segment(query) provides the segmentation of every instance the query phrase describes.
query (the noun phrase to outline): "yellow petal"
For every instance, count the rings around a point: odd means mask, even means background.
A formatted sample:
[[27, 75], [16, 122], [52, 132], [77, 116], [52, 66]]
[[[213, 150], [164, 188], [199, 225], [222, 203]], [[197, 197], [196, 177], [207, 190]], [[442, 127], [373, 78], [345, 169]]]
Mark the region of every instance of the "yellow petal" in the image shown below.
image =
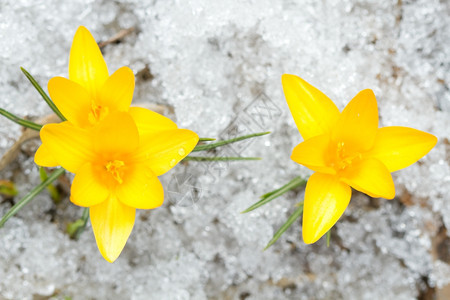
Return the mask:
[[308, 180], [305, 191], [302, 232], [304, 242], [308, 244], [314, 243], [322, 237], [336, 223], [343, 213], [350, 202], [351, 194], [351, 188], [346, 184], [341, 182], [336, 176], [318, 173], [314, 173]]
[[145, 108], [137, 107], [130, 107], [129, 112], [133, 118], [137, 126], [140, 135], [144, 135], [153, 133], [165, 130], [178, 129], [177, 125], [170, 119], [162, 115]]
[[339, 118], [332, 132], [332, 140], [339, 143], [343, 142], [348, 152], [349, 151], [364, 151], [369, 149], [373, 146], [378, 127], [378, 112], [376, 99], [374, 93], [369, 88], [358, 93], [349, 103], [345, 108]]
[[153, 134], [149, 134], [141, 137], [141, 144], [131, 159], [133, 162], [140, 163], [144, 163], [151, 168], [154, 173], [159, 176], [167, 172], [191, 152], [196, 145], [199, 139], [197, 134], [195, 132], [185, 129], [174, 129], [176, 130], [161, 131]]
[[85, 27], [80, 26], [75, 34], [70, 52], [69, 67], [69, 79], [78, 83], [86, 89], [93, 98], [97, 98], [100, 89], [109, 76], [108, 69], [101, 52], [95, 40], [89, 31]]
[[130, 166], [129, 166], [124, 177], [123, 183], [118, 185], [116, 189], [116, 194], [119, 200], [124, 204], [131, 207], [142, 209], [152, 209], [162, 205], [164, 198], [164, 193], [163, 188], [157, 176], [146, 166], [142, 164], [135, 164]]
[[90, 218], [97, 245], [102, 256], [109, 262], [114, 262], [122, 251], [131, 232], [134, 225], [135, 217], [135, 209], [122, 204], [116, 197], [110, 197], [109, 199], [95, 206], [90, 207]]
[[91, 110], [91, 97], [82, 86], [75, 82], [62, 77], [53, 77], [48, 83], [48, 89], [51, 98], [57, 107], [67, 120], [78, 126], [83, 127], [89, 125], [88, 116]]
[[282, 83], [284, 92], [289, 108], [300, 133], [305, 141], [306, 140], [312, 137], [328, 133], [330, 132], [339, 116], [339, 111], [335, 104], [324, 94], [320, 91], [299, 77], [294, 75], [284, 74], [282, 77]]
[[118, 155], [132, 152], [139, 146], [139, 136], [137, 128], [132, 118], [129, 113], [121, 112], [116, 112], [108, 115], [104, 120], [100, 122], [96, 130], [95, 135], [94, 148], [95, 146], [96, 153], [100, 153], [107, 159], [113, 158], [114, 160]]
[[110, 192], [107, 187], [102, 181], [102, 170], [99, 168], [95, 168], [91, 163], [87, 163], [80, 167], [77, 171], [76, 175], [72, 183], [70, 200], [75, 204], [80, 206], [87, 207], [93, 206], [98, 204], [106, 200], [109, 196]]
[[293, 150], [291, 157], [292, 160], [307, 167], [312, 170], [318, 172], [330, 174], [336, 174], [336, 171], [332, 168], [328, 166], [327, 156], [330, 139], [328, 134], [323, 134], [325, 135], [316, 136], [309, 139], [297, 145]]
[[59, 165], [55, 158], [46, 147], [42, 144], [37, 150], [34, 157], [34, 160], [37, 165], [45, 167], [55, 167]]
[[93, 151], [93, 142], [91, 133], [88, 131], [72, 125], [67, 121], [57, 124], [48, 124], [43, 127], [40, 132], [40, 136], [43, 143], [49, 152], [53, 155], [55, 160], [64, 168], [70, 172], [74, 173], [83, 165], [87, 162], [91, 162], [95, 160], [95, 155]]
[[377, 159], [383, 163], [387, 168], [390, 173], [407, 167], [411, 165], [427, 154], [437, 143], [437, 138], [431, 134], [411, 128], [394, 126], [392, 127], [385, 127], [378, 130], [373, 148], [363, 155], [366, 157], [372, 157]]
[[130, 68], [126, 67], [123, 67], [119, 69], [108, 78], [102, 87], [99, 94], [99, 98], [97, 100], [97, 104], [108, 107], [112, 111], [122, 111], [126, 112], [129, 108], [132, 101], [133, 94], [135, 85], [135, 79], [134, 74]]
[[359, 162], [348, 167], [339, 173], [339, 175], [342, 181], [348, 184], [355, 189], [368, 195], [376, 198], [380, 197], [388, 199], [394, 198], [395, 194], [395, 187], [391, 175], [386, 166], [376, 159], [372, 158], [364, 159]]

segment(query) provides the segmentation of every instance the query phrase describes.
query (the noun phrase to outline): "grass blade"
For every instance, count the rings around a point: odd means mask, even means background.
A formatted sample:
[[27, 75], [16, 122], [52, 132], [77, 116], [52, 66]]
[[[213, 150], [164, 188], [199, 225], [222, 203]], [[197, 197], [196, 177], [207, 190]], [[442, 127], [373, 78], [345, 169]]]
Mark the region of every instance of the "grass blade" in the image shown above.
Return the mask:
[[257, 157], [204, 157], [192, 156], [188, 156], [184, 158], [183, 161], [233, 161], [252, 160], [261, 160], [261, 158]]
[[66, 171], [62, 168], [59, 168], [54, 171], [46, 180], [42, 182], [23, 198], [19, 201], [4, 215], [0, 221], [0, 229], [5, 224], [7, 220], [13, 216], [22, 208], [27, 204], [37, 195], [61, 175]]
[[293, 223], [302, 213], [303, 211], [303, 202], [294, 212], [288, 219], [278, 230], [274, 235], [272, 239], [269, 242], [264, 249], [265, 250], [267, 249], [276, 242], [279, 238]]
[[215, 141], [217, 139], [213, 138], [199, 138], [199, 142], [211, 141]]
[[280, 188], [268, 193], [267, 193], [261, 197], [261, 200], [251, 206], [242, 212], [240, 213], [245, 213], [249, 212], [266, 204], [278, 197], [289, 191], [304, 185], [306, 184], [307, 180], [304, 179], [300, 177], [296, 177], [285, 185]]
[[21, 66], [21, 70], [35, 88], [37, 90], [44, 100], [48, 105], [55, 113], [61, 120], [65, 121], [66, 119], [58, 109], [51, 99], [45, 92], [42, 88], [29, 72], [27, 71], [22, 67]]
[[67, 232], [69, 235], [71, 239], [79, 240], [78, 239], [86, 227], [89, 217], [89, 209], [87, 206], [83, 211], [82, 217], [74, 222], [67, 225]]
[[215, 143], [204, 145], [198, 145], [194, 148], [192, 152], [205, 151], [217, 148], [218, 147], [222, 146], [236, 142], [255, 137], [266, 135], [270, 133], [271, 132], [263, 132], [259, 133], [256, 133], [248, 135], [246, 135], [231, 139], [217, 142]]
[[0, 115], [2, 115], [14, 122], [22, 126], [38, 131], [42, 128], [42, 125], [20, 118], [17, 116], [5, 110], [0, 108]]

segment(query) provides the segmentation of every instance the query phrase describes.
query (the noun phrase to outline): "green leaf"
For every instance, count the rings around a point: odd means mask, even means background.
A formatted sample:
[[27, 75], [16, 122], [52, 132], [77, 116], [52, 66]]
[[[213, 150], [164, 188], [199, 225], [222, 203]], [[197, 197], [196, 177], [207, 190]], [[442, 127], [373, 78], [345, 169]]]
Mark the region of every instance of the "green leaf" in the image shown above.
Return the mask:
[[306, 184], [307, 180], [304, 179], [300, 177], [296, 177], [285, 185], [280, 188], [268, 193], [264, 194], [261, 198], [261, 200], [251, 206], [242, 212], [240, 213], [246, 213], [251, 211], [264, 205], [277, 198], [285, 193], [289, 191], [297, 188]]
[[260, 132], [262, 133], [257, 133], [246, 135], [239, 137], [210, 144], [204, 145], [198, 145], [194, 148], [192, 152], [205, 151], [217, 148], [218, 147], [233, 143], [247, 139], [248, 139], [269, 134], [271, 132]]
[[42, 125], [37, 124], [33, 122], [20, 118], [17, 116], [5, 110], [0, 108], [0, 115], [2, 115], [16, 123], [22, 126], [38, 131], [42, 128]]
[[44, 100], [60, 119], [64, 121], [66, 120], [65, 118], [50, 98], [45, 92], [42, 88], [29, 72], [27, 71], [22, 67], [21, 66], [21, 70], [35, 88], [37, 90]]
[[215, 141], [217, 139], [213, 138], [199, 138], [199, 142], [211, 141]]
[[8, 180], [0, 180], [0, 194], [2, 194], [11, 197], [16, 196], [18, 192], [17, 191], [13, 182]]
[[[61, 199], [61, 196], [56, 187], [52, 184], [51, 184], [47, 186], [47, 190], [48, 190], [52, 199], [55, 204], [59, 203]], [[44, 168], [43, 167], [39, 167], [39, 171], [41, 180], [42, 182], [46, 180], [48, 177], [48, 176]]]
[[278, 230], [274, 235], [272, 239], [269, 242], [264, 249], [265, 250], [267, 249], [276, 242], [279, 238], [293, 223], [302, 213], [303, 211], [303, 202], [294, 212], [288, 219]]
[[62, 168], [59, 168], [54, 171], [46, 180], [37, 186], [29, 193], [23, 198], [19, 201], [4, 215], [0, 221], [0, 229], [5, 224], [7, 220], [13, 216], [22, 208], [27, 204], [37, 195], [61, 175], [66, 171]]
[[87, 222], [89, 218], [89, 208], [85, 207], [83, 211], [82, 217], [74, 222], [68, 224], [66, 229], [68, 234], [69, 234], [70, 238], [77, 240], [80, 236], [81, 234], [84, 230], [87, 224]]
[[192, 156], [188, 156], [184, 158], [183, 161], [233, 161], [252, 160], [261, 160], [261, 158], [257, 157], [204, 157]]

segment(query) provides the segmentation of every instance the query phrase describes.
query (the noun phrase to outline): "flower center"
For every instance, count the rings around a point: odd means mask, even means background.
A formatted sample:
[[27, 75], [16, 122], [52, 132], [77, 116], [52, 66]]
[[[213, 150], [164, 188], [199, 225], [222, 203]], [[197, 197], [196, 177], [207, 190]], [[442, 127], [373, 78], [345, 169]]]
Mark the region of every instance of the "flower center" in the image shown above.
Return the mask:
[[103, 106], [92, 103], [91, 106], [91, 110], [88, 116], [88, 119], [91, 124], [95, 124], [105, 118], [109, 111], [108, 107]]
[[345, 143], [343, 142], [339, 142], [336, 147], [335, 158], [333, 162], [332, 161], [331, 166], [337, 170], [337, 171], [346, 169], [349, 166], [356, 161], [359, 161], [362, 157], [361, 153], [357, 152], [348, 151], [348, 147], [346, 150]]
[[123, 183], [123, 179], [122, 179], [124, 171], [123, 169], [125, 165], [126, 164], [122, 161], [118, 160], [111, 160], [113, 161], [108, 161], [105, 167], [108, 173], [110, 173], [115, 180], [120, 184]]

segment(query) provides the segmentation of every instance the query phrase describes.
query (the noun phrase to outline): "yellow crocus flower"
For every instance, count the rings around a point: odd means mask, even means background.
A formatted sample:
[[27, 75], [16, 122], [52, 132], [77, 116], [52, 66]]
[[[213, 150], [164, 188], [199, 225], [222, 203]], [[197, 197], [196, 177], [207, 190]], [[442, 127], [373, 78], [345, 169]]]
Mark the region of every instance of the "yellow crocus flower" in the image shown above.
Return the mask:
[[69, 79], [61, 77], [54, 77], [49, 81], [48, 86], [50, 97], [61, 112], [70, 122], [79, 127], [89, 127], [94, 125], [99, 121], [106, 117], [109, 113], [116, 111], [128, 111], [132, 100], [135, 83], [134, 75], [131, 69], [127, 67], [120, 68], [110, 76], [108, 70], [106, 63], [98, 46], [95, 40], [88, 30], [81, 25], [76, 32], [73, 41], [70, 53], [69, 62]]
[[395, 198], [395, 187], [390, 173], [406, 167], [414, 163], [429, 152], [437, 142], [437, 138], [430, 134], [412, 128], [395, 126], [378, 128], [378, 111], [376, 99], [372, 90], [367, 89], [358, 93], [341, 112], [326, 95], [302, 79], [294, 75], [284, 74], [282, 78], [283, 89], [291, 112], [304, 141], [294, 148], [291, 157], [294, 161], [307, 167], [315, 172], [309, 179], [306, 186], [304, 204], [302, 232], [304, 242], [308, 244], [316, 242], [322, 236], [337, 222], [350, 202], [351, 194], [351, 187], [372, 197]]
[[138, 107], [130, 107], [134, 89], [134, 74], [129, 68], [123, 67], [110, 76], [100, 51], [93, 37], [86, 28], [80, 26], [75, 35], [70, 55], [69, 72], [69, 79], [58, 77], [52, 78], [48, 85], [50, 96], [67, 121], [57, 124], [47, 124], [39, 131], [42, 143], [35, 155], [35, 161], [38, 165], [49, 167], [60, 166], [75, 174], [71, 189], [70, 200], [77, 205], [90, 208], [90, 219], [99, 250], [107, 261], [112, 262], [119, 256], [133, 228], [136, 209], [153, 209], [163, 204], [164, 194], [160, 181], [157, 177], [167, 172], [189, 154], [200, 140], [195, 132], [185, 129], [179, 129], [173, 121], [150, 110]]
[[[142, 108], [130, 108], [134, 91], [135, 83], [135, 78], [131, 69], [127, 67], [123, 67], [119, 69], [110, 76], [108, 70], [106, 63], [96, 41], [89, 31], [85, 27], [81, 26], [77, 29], [72, 43], [69, 60], [69, 79], [62, 77], [55, 77], [49, 80], [48, 85], [48, 90], [51, 98], [59, 110], [68, 121], [74, 125], [83, 128], [93, 127], [110, 113], [117, 111], [127, 112], [139, 114], [136, 110], [142, 110]], [[47, 155], [46, 166], [54, 166], [58, 165], [56, 161], [51, 162], [51, 155], [43, 144], [38, 150], [41, 157]]]
[[[135, 218], [135, 209], [152, 209], [158, 207], [163, 203], [164, 195], [163, 188], [157, 176], [164, 174], [190, 153], [199, 140], [197, 134], [187, 129], [178, 129], [175, 123], [159, 114], [148, 114], [146, 110], [142, 110], [140, 115], [133, 118], [130, 113], [118, 112], [111, 113], [96, 126], [88, 129], [75, 126], [67, 121], [62, 123], [45, 125], [40, 133], [43, 144], [56, 162], [70, 172], [76, 173], [72, 184], [70, 200], [77, 205], [90, 208], [90, 219], [99, 250], [107, 261], [112, 262], [118, 257], [124, 247], [133, 227]], [[38, 165], [46, 166], [48, 157], [36, 152], [35, 161]]]

